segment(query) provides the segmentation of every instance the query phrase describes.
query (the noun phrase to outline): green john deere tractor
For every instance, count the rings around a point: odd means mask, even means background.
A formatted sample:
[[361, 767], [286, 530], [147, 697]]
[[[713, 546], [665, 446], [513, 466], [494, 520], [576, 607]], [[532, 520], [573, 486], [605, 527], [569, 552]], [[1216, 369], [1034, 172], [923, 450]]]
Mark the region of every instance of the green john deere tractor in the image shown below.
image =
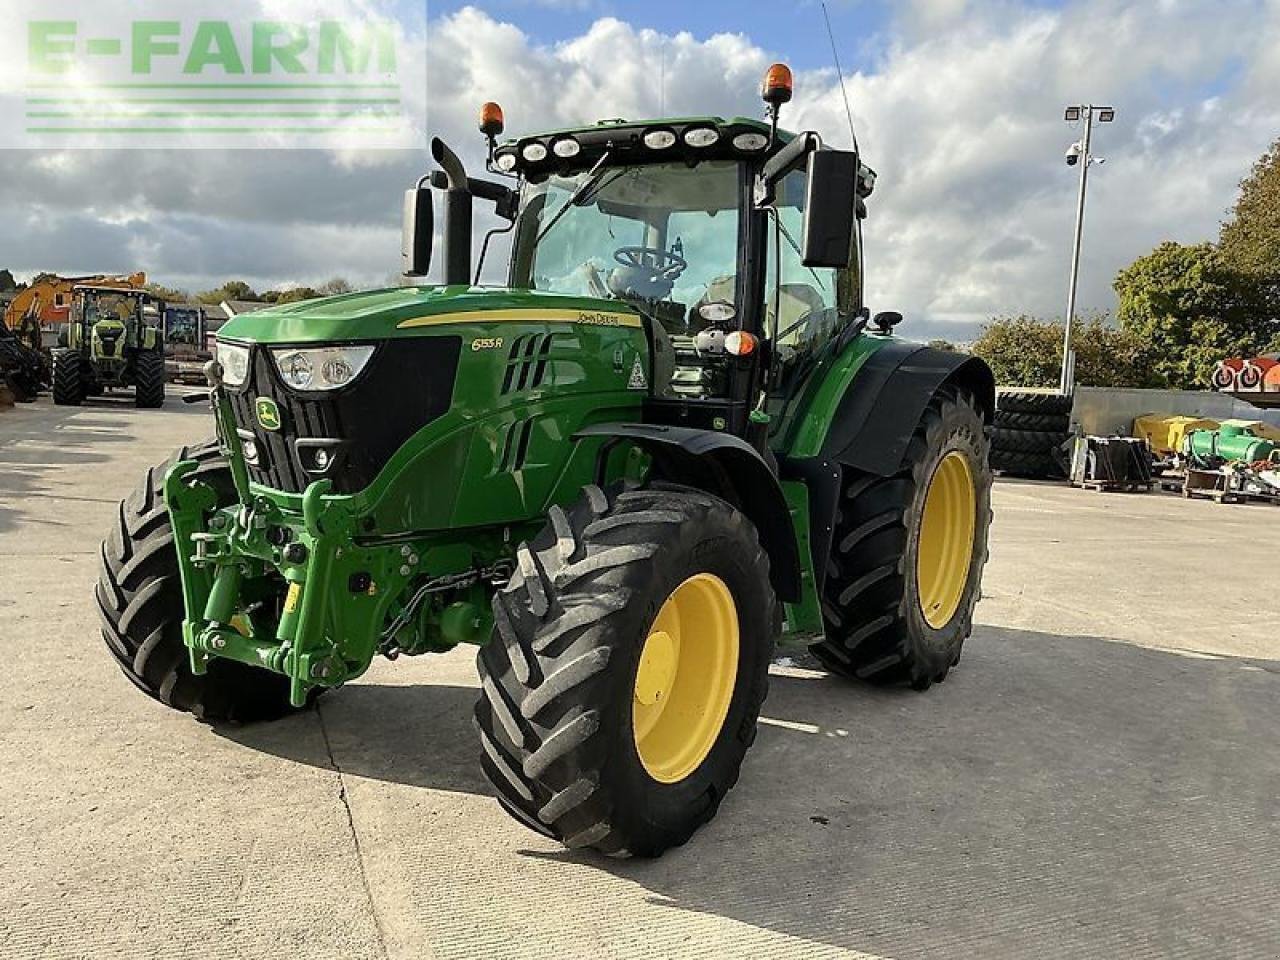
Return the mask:
[[54, 351], [52, 392], [55, 405], [80, 405], [87, 396], [99, 396], [107, 389], [134, 388], [136, 407], [157, 408], [163, 405], [165, 397], [165, 367], [161, 321], [164, 311], [164, 303], [142, 290], [106, 286], [80, 285], [74, 288], [69, 322], [59, 348]]
[[[979, 360], [909, 344], [890, 335], [898, 314], [869, 315], [863, 306], [859, 224], [874, 177], [855, 153], [827, 149], [815, 134], [777, 131], [777, 110], [790, 93], [773, 70], [766, 88], [772, 122], [710, 118], [608, 123], [499, 142], [501, 114], [489, 104], [482, 115], [494, 180], [472, 179], [442, 141], [431, 144], [439, 168], [406, 195], [405, 275], [421, 278], [431, 257], [433, 189], [443, 195], [443, 283], [334, 297], [236, 317], [223, 327], [208, 372], [218, 440], [186, 448], [147, 473], [104, 542], [98, 596], [107, 644], [130, 680], [161, 702], [209, 721], [265, 719], [299, 708], [364, 673], [377, 653], [392, 659], [478, 644], [477, 753], [501, 804], [518, 821], [569, 846], [650, 857], [683, 842], [715, 813], [753, 740], [777, 637], [804, 637], [831, 672], [869, 682], [925, 688], [948, 675], [969, 632], [987, 548], [990, 479], [984, 426], [993, 411], [993, 375]], [[514, 226], [507, 287], [473, 286], [472, 211], [478, 197]]]

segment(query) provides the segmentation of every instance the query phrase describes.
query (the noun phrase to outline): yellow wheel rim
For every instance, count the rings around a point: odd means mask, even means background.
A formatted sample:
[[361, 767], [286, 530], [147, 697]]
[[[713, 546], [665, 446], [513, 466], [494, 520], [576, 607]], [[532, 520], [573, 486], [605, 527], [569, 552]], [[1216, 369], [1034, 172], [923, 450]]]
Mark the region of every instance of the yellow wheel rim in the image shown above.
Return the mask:
[[970, 572], [976, 525], [976, 488], [968, 458], [960, 451], [952, 451], [942, 458], [930, 479], [920, 525], [917, 560], [917, 586], [920, 605], [926, 622], [934, 629], [940, 629], [953, 618], [964, 596]]
[[682, 582], [665, 601], [651, 627], [642, 651], [634, 685], [633, 706], [633, 731], [638, 754], [647, 773], [661, 783], [675, 783], [692, 774], [709, 754], [726, 719], [735, 686], [739, 655], [739, 625], [733, 597], [725, 583], [714, 575], [702, 572]]

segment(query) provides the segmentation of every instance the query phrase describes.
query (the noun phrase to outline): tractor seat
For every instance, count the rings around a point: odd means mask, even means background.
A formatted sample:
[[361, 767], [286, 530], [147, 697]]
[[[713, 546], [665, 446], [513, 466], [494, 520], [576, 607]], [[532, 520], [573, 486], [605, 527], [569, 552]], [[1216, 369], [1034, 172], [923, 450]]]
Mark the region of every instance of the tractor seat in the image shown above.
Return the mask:
[[778, 322], [776, 328], [780, 335], [778, 346], [795, 348], [812, 336], [811, 324], [803, 322], [812, 314], [827, 310], [827, 305], [821, 293], [810, 284], [798, 283], [789, 283], [780, 285], [776, 301], [771, 291], [766, 297], [766, 331], [774, 331], [773, 321], [776, 309]]

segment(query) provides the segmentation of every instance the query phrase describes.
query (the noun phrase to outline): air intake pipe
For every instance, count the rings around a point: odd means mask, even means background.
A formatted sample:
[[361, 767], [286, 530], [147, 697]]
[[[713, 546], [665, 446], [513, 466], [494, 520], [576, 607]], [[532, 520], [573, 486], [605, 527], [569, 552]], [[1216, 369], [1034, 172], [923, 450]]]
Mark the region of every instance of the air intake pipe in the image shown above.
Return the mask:
[[431, 143], [431, 155], [442, 170], [445, 178], [443, 241], [444, 281], [445, 285], [471, 285], [471, 252], [473, 221], [473, 196], [461, 159], [437, 136]]

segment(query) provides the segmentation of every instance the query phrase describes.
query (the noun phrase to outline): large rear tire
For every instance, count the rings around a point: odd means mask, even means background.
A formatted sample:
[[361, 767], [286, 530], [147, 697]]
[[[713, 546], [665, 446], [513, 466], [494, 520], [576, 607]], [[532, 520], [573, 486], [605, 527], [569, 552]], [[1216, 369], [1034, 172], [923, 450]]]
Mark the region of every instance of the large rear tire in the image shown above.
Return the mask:
[[139, 408], [155, 409], [163, 406], [165, 399], [165, 365], [163, 356], [160, 352], [146, 351], [137, 355], [135, 362], [135, 405]]
[[483, 690], [475, 712], [483, 748], [482, 765], [505, 810], [528, 826], [571, 847], [591, 847], [614, 856], [655, 856], [684, 842], [715, 814], [721, 800], [736, 781], [744, 754], [753, 741], [773, 647], [776, 603], [769, 579], [768, 562], [751, 523], [725, 501], [693, 489], [671, 486], [608, 493], [591, 486], [568, 511], [553, 507], [544, 533], [518, 551], [519, 569], [508, 586], [494, 598], [495, 632], [477, 658]]
[[100, 577], [95, 590], [106, 645], [127, 678], [148, 695], [174, 709], [190, 713], [207, 722], [245, 722], [274, 719], [291, 712], [287, 677], [215, 657], [204, 676], [193, 675], [182, 633], [184, 606], [173, 533], [162, 497], [162, 485], [169, 468], [178, 460], [191, 459], [201, 464], [193, 476], [220, 491], [220, 500], [231, 500], [230, 470], [213, 442], [180, 449], [170, 459], [148, 470], [141, 484], [128, 499], [119, 504], [116, 520], [101, 547]]
[[67, 405], [78, 406], [82, 404], [85, 396], [85, 387], [83, 376], [81, 355], [72, 350], [60, 350], [55, 352], [53, 357], [52, 394], [55, 405]]
[[959, 659], [963, 643], [972, 630], [972, 611], [979, 597], [982, 571], [987, 556], [991, 477], [983, 420], [974, 397], [964, 390], [947, 386], [932, 399], [910, 442], [899, 472], [887, 478], [847, 469], [821, 601], [827, 634], [811, 650], [831, 672], [879, 685], [905, 683], [922, 690], [943, 679]]

